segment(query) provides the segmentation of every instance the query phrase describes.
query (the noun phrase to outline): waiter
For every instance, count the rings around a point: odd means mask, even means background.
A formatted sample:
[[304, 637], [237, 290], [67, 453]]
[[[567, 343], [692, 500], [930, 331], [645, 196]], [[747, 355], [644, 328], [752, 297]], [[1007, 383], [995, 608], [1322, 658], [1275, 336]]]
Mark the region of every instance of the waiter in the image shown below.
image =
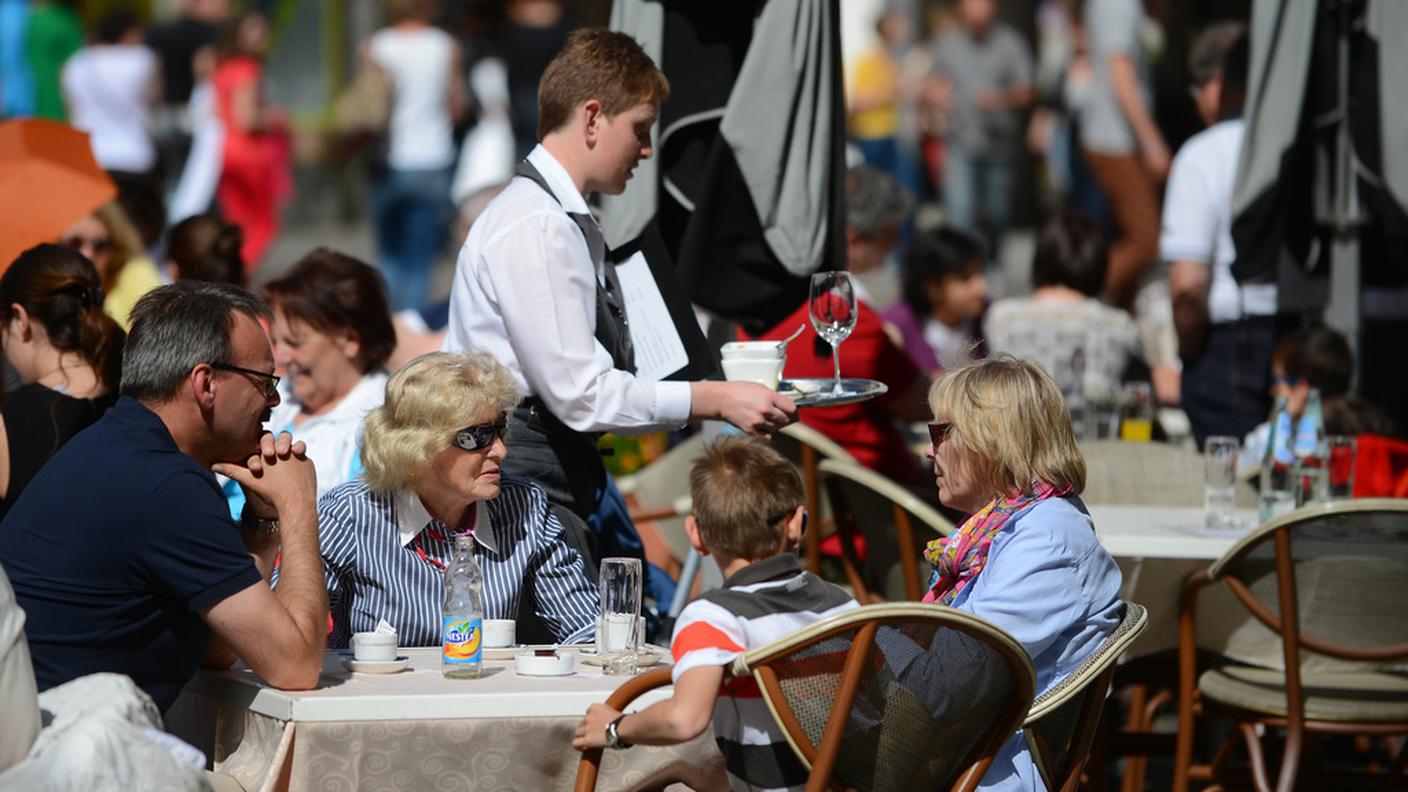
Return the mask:
[[595, 440], [601, 432], [642, 432], [704, 419], [724, 420], [751, 434], [770, 435], [796, 418], [793, 401], [757, 383], [647, 381], [634, 376], [634, 353], [620, 288], [600, 229], [591, 214], [585, 197], [594, 192], [621, 194], [638, 163], [652, 154], [651, 129], [669, 88], [665, 76], [631, 37], [602, 28], [576, 31], [545, 71], [539, 86], [539, 144], [518, 167], [515, 177], [475, 222], [460, 253], [453, 282], [446, 349], [488, 351], [509, 369], [529, 396], [508, 420], [512, 451], [505, 459], [504, 470], [537, 481], [553, 500], [585, 519], [597, 509], [607, 478]]

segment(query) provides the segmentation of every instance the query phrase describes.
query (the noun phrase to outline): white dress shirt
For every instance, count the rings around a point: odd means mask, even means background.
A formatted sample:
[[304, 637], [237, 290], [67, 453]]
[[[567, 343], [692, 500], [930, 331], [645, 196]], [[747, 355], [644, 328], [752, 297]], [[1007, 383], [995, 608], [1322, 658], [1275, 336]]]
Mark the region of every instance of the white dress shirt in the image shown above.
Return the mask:
[[583, 432], [644, 431], [683, 424], [691, 412], [688, 382], [649, 382], [614, 367], [610, 354], [596, 339], [596, 288], [604, 273], [604, 244], [594, 223], [588, 226], [598, 233], [591, 243], [568, 213], [590, 213], [587, 204], [560, 163], [539, 144], [527, 158], [550, 185], [557, 200], [527, 178], [515, 177], [475, 222], [459, 255], [451, 293], [449, 325], [444, 349], [488, 352], [505, 365], [527, 394], [538, 397], [557, 418], [572, 429]]

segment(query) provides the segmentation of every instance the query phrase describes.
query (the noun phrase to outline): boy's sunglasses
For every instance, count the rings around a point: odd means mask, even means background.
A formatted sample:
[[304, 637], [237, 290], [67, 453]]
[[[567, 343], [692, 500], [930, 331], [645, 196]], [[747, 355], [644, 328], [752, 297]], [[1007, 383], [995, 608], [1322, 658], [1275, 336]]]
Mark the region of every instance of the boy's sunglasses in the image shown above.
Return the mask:
[[495, 438], [503, 438], [507, 427], [507, 413], [501, 413], [498, 419], [493, 422], [468, 427], [457, 432], [453, 440], [455, 446], [466, 451], [474, 451], [489, 446]]

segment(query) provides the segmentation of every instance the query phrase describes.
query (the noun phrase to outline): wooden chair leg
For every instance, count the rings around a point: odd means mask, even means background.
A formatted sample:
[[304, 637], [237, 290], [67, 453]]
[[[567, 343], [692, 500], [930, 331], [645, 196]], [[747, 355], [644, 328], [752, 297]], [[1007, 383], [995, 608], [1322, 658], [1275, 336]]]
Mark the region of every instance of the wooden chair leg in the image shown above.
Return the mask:
[[[1126, 732], [1141, 733], [1149, 731], [1149, 724], [1145, 722], [1148, 697], [1148, 685], [1138, 683], [1129, 686], [1129, 698], [1125, 726]], [[1125, 761], [1121, 782], [1121, 792], [1141, 792], [1146, 774], [1147, 760], [1142, 756], [1127, 756]]]

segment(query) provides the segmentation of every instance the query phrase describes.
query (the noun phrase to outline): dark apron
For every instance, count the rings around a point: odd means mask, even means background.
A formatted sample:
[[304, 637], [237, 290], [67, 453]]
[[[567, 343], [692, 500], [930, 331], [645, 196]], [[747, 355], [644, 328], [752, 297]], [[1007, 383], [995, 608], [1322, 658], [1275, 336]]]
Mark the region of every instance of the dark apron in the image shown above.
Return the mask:
[[[606, 473], [597, 444], [599, 433], [578, 432], [565, 425], [536, 397], [529, 397], [510, 413], [508, 435], [512, 449], [504, 461], [502, 469], [538, 483], [554, 503], [565, 507], [584, 520], [596, 511], [600, 496], [606, 485]], [[606, 284], [598, 280], [595, 297], [597, 318], [595, 337], [610, 354], [615, 368], [634, 372], [634, 357], [619, 285], [613, 265], [606, 256]], [[543, 176], [525, 159], [515, 168], [515, 174], [531, 180], [556, 199]], [[600, 234], [590, 216], [568, 212], [581, 228], [589, 241]]]

